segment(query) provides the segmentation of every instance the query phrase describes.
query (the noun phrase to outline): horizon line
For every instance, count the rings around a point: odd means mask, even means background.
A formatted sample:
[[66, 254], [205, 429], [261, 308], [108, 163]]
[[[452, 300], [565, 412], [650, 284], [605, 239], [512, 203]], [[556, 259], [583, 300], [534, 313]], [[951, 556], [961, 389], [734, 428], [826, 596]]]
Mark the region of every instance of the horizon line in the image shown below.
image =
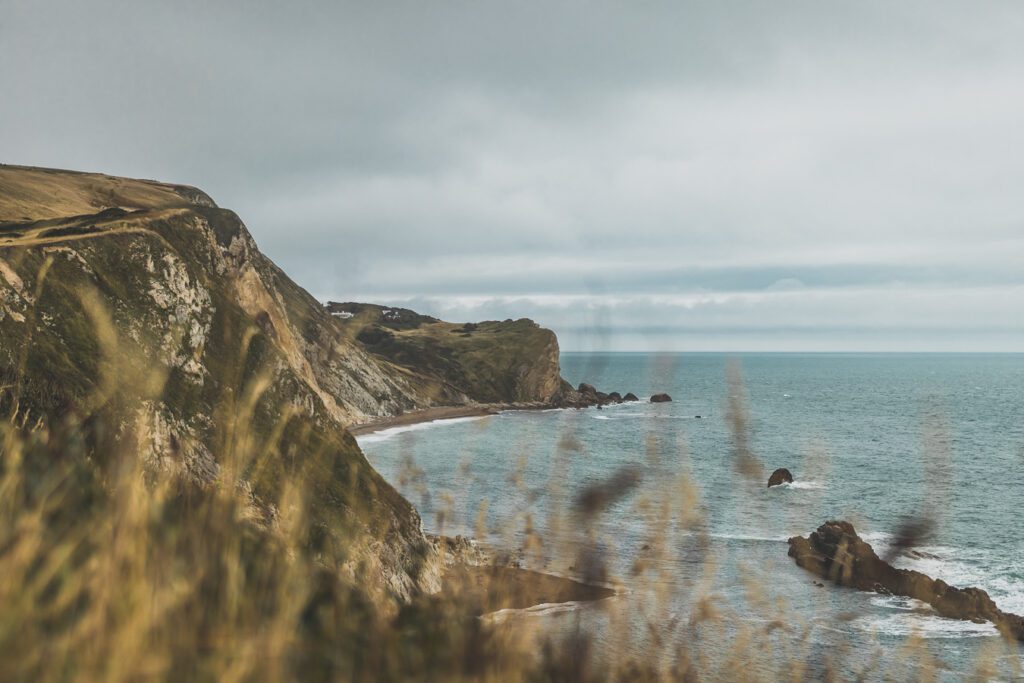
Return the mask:
[[650, 354], [851, 354], [926, 355], [1024, 355], [1024, 350], [860, 350], [852, 349], [829, 350], [825, 349], [805, 350], [730, 349], [718, 350], [683, 350], [677, 349], [667, 350], [621, 349], [588, 350], [582, 349], [560, 349], [560, 353], [576, 353], [580, 354], [591, 353]]

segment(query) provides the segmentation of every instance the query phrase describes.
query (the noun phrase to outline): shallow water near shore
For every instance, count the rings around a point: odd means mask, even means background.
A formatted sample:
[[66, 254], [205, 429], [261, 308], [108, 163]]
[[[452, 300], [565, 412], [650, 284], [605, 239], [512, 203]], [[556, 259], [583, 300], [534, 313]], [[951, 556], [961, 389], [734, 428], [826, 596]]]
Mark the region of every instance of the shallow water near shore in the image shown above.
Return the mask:
[[[981, 586], [1003, 610], [1024, 614], [1024, 539], [1017, 511], [1024, 483], [1024, 355], [846, 354], [562, 354], [563, 375], [575, 384], [585, 380], [604, 391], [672, 394], [671, 404], [634, 403], [588, 410], [509, 412], [481, 419], [441, 422], [359, 437], [369, 461], [419, 507], [427, 531], [486, 536], [494, 545], [521, 549], [531, 527], [541, 542], [523, 554], [524, 564], [549, 571], [584, 571], [580, 556], [597, 552], [628, 593], [594, 607], [544, 614], [553, 629], [583, 625], [594, 634], [599, 649], [621, 648], [638, 655], [650, 652], [650, 635], [698, 644], [705, 655], [728, 654], [738, 630], [762, 628], [769, 643], [813, 663], [846, 647], [841, 672], [845, 677], [865, 670], [868, 679], [901, 665], [906, 637], [917, 634], [943, 676], [952, 680], [972, 671], [982, 650], [1010, 676], [1024, 649], [1003, 645], [991, 625], [943, 619], [911, 600], [819, 586], [787, 557], [786, 537], [807, 534], [828, 518], [848, 519], [881, 555], [905, 517], [934, 518], [935, 530], [917, 546], [919, 557], [901, 556], [895, 562], [961, 587]], [[762, 482], [743, 480], [734, 467], [729, 421], [727, 367], [734, 360], [741, 370], [748, 408], [750, 445], [766, 472], [785, 466], [797, 477], [793, 485], [767, 489]], [[630, 465], [639, 476], [639, 484], [596, 519], [591, 544], [575, 532], [580, 521], [571, 511], [576, 493]], [[676, 486], [681, 474], [695, 487], [700, 524], [687, 524], [682, 507], [667, 517], [659, 503], [665, 493], [677, 503], [687, 494]], [[721, 625], [688, 627], [697, 597], [710, 595]], [[753, 670], [778, 671], [770, 656], [751, 656]]]

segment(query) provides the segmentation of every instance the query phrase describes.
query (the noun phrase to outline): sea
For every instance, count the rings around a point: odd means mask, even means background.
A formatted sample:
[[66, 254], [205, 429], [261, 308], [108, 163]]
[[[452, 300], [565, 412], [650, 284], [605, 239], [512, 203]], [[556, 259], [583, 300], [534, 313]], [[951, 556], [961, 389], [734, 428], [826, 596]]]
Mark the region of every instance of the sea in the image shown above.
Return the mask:
[[[358, 438], [370, 463], [419, 508], [426, 531], [474, 537], [512, 553], [524, 566], [614, 584], [617, 595], [596, 603], [556, 605], [504, 615], [558, 632], [587, 634], [594, 652], [668, 665], [690, 661], [726, 680], [740, 662], [746, 676], [768, 679], [799, 673], [805, 678], [904, 680], [933, 671], [939, 680], [1024, 678], [1024, 647], [1003, 641], [992, 625], [943, 618], [922, 602], [822, 584], [787, 557], [787, 537], [807, 534], [828, 519], [849, 520], [880, 555], [958, 587], [980, 586], [1007, 612], [1024, 613], [1024, 441], [1024, 354], [562, 353], [562, 375], [572, 383], [587, 382], [606, 392], [635, 393], [641, 401], [598, 408], [522, 411], [397, 427]], [[793, 484], [767, 488], [768, 473], [784, 466], [795, 476]], [[919, 532], [911, 549], [896, 549], [893, 540], [908, 528]], [[672, 402], [650, 403], [650, 395], [670, 393]]]

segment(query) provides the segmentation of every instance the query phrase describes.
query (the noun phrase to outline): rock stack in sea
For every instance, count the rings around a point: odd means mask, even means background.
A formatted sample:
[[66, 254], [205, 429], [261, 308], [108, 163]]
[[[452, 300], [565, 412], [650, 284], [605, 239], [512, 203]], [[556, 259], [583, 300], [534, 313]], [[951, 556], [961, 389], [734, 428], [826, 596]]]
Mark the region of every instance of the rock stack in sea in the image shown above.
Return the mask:
[[771, 474], [767, 484], [768, 488], [786, 483], [792, 483], [794, 480], [792, 473], [786, 468], [778, 468]]
[[896, 568], [877, 556], [872, 547], [858, 536], [851, 523], [843, 521], [828, 521], [806, 537], [793, 537], [789, 539], [789, 556], [794, 558], [798, 566], [840, 585], [883, 594], [910, 597], [927, 603], [939, 614], [946, 617], [977, 622], [991, 621], [1005, 637], [1024, 641], [1024, 618], [999, 609], [986, 591], [973, 587], [961, 589], [916, 571]]

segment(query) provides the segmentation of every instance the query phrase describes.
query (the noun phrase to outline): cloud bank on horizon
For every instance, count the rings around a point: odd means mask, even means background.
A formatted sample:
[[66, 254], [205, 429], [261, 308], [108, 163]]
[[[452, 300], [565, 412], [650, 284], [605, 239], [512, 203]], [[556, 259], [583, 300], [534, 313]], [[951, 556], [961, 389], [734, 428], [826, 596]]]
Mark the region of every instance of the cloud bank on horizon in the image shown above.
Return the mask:
[[152, 3], [7, 0], [0, 23], [0, 149], [3, 162], [91, 170], [198, 185], [243, 217], [264, 251], [318, 298], [400, 304], [455, 320], [529, 316], [558, 331], [564, 348], [678, 350], [1024, 350], [1024, 23], [1024, 7], [1015, 2], [780, 2], [349, 3], [341, 2]]

